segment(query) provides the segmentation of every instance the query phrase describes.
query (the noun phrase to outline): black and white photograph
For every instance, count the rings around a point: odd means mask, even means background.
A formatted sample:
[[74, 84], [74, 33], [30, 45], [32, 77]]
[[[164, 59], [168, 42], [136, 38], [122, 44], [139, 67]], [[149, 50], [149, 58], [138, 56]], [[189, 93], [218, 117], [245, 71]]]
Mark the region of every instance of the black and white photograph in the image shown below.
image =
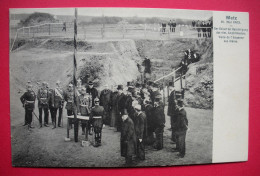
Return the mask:
[[9, 9], [10, 31], [10, 99], [12, 166], [17, 167], [96, 167], [100, 168], [168, 166], [212, 163], [213, 157], [214, 81], [213, 58], [214, 54], [213, 43], [213, 11], [138, 8], [24, 8], [22, 9]]

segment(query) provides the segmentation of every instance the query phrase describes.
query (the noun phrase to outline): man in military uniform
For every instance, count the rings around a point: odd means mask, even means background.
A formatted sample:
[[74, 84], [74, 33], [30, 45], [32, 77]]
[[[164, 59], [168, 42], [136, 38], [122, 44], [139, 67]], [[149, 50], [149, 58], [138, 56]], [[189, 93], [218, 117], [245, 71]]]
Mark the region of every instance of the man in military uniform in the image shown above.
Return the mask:
[[[73, 85], [69, 83], [68, 90], [64, 95], [64, 99], [67, 103], [66, 104], [65, 109], [67, 109], [67, 115], [70, 116], [71, 116], [78, 113], [79, 111], [79, 98], [76, 92], [75, 95], [75, 99], [77, 100], [74, 100], [74, 94]], [[68, 122], [70, 127], [71, 128], [72, 128], [72, 124], [74, 124], [75, 142], [79, 141], [78, 140], [78, 119], [72, 119], [70, 118]]]
[[56, 121], [57, 111], [59, 111], [58, 122], [58, 127], [61, 127], [61, 121], [63, 109], [64, 101], [64, 92], [61, 86], [60, 85], [60, 81], [57, 81], [56, 83], [56, 87], [53, 91], [52, 96], [52, 105], [54, 109], [53, 110], [53, 118], [54, 128], [56, 128]]
[[176, 114], [176, 104], [175, 91], [173, 82], [170, 82], [169, 85], [169, 90], [170, 94], [168, 100], [168, 108], [167, 115], [170, 116], [171, 127], [172, 133], [171, 139], [174, 143], [176, 142], [175, 131], [176, 119], [177, 121]]
[[121, 156], [124, 157], [125, 157], [126, 165], [128, 165], [128, 166], [132, 164], [132, 158], [136, 153], [136, 136], [135, 131], [134, 124], [131, 118], [128, 117], [127, 110], [124, 110], [121, 118], [122, 118], [123, 123], [122, 124], [122, 128], [120, 142], [120, 146]]
[[44, 111], [44, 126], [48, 127], [48, 122], [49, 114], [48, 109], [49, 111], [49, 104], [48, 106], [50, 96], [49, 95], [49, 91], [47, 87], [47, 83], [43, 81], [42, 86], [38, 91], [37, 97], [38, 101], [39, 115], [40, 127], [42, 127], [42, 116], [43, 112], [41, 111]]
[[136, 154], [138, 159], [145, 160], [145, 153], [144, 138], [146, 135], [146, 117], [145, 113], [141, 111], [141, 105], [137, 104], [134, 107], [136, 111], [134, 121], [135, 131], [136, 135], [137, 147], [137, 154]]
[[101, 146], [101, 141], [102, 131], [103, 123], [104, 113], [104, 109], [103, 107], [99, 105], [99, 100], [97, 97], [94, 101], [95, 105], [92, 109], [90, 114], [90, 118], [94, 121], [93, 122], [95, 137], [95, 145], [93, 146], [97, 147]]
[[[83, 116], [89, 116], [91, 112], [92, 105], [92, 101], [91, 96], [87, 93], [86, 92], [86, 88], [84, 87], [83, 86], [81, 92], [83, 93], [79, 96], [80, 108], [79, 107], [80, 111], [80, 114]], [[83, 120], [82, 123], [82, 135], [86, 135], [84, 134], [89, 132], [84, 130], [87, 128], [86, 127], [86, 125]], [[89, 130], [89, 125], [88, 128]]]
[[36, 97], [35, 93], [32, 89], [32, 85], [30, 84], [28, 84], [27, 87], [27, 92], [24, 93], [20, 98], [21, 101], [25, 110], [25, 120], [26, 118], [25, 122], [28, 126], [28, 130], [30, 130], [30, 128], [34, 128], [31, 125], [32, 119], [32, 115], [35, 105], [35, 101]]
[[161, 150], [163, 147], [163, 135], [165, 124], [165, 120], [164, 107], [162, 101], [161, 103], [161, 98], [160, 96], [156, 96], [155, 99], [153, 111], [152, 110], [153, 114], [151, 115], [155, 116], [152, 118], [154, 119], [156, 140], [154, 144], [154, 148], [157, 150]]
[[94, 101], [94, 99], [98, 97], [98, 92], [96, 88], [94, 88], [94, 85], [92, 81], [90, 81], [86, 90], [86, 92], [90, 94], [92, 97], [92, 106], [95, 106]]
[[186, 132], [188, 129], [188, 120], [186, 114], [186, 112], [183, 106], [183, 100], [181, 99], [180, 98], [177, 102], [177, 113], [176, 130], [176, 149], [173, 151], [178, 151], [179, 153], [179, 155], [182, 159], [185, 155], [186, 149], [185, 142], [186, 136]]

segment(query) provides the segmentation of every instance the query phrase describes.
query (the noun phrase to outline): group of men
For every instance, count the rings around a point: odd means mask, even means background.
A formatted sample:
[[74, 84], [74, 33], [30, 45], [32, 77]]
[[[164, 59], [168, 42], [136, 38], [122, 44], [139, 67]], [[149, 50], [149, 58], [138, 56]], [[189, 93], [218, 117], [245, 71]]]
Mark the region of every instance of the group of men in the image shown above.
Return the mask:
[[[64, 102], [66, 102], [67, 115], [70, 116], [76, 113], [80, 115], [90, 117], [88, 128], [84, 128], [86, 124], [82, 123], [82, 134], [89, 133], [91, 136], [93, 128], [95, 135], [95, 147], [101, 146], [102, 129], [104, 124], [115, 128], [121, 135], [120, 142], [121, 156], [125, 157], [127, 165], [132, 164], [134, 155], [139, 160], [145, 160], [145, 145], [150, 145], [156, 150], [161, 150], [163, 147], [163, 135], [165, 124], [164, 104], [163, 104], [159, 86], [158, 84], [150, 81], [147, 84], [133, 83], [128, 82], [126, 87], [119, 85], [110, 90], [106, 84], [100, 94], [90, 80], [86, 88], [79, 79], [78, 81], [75, 93], [73, 84], [69, 84], [68, 89], [65, 91], [61, 88], [59, 80], [56, 84], [56, 89], [50, 89], [47, 83], [43, 82], [41, 87], [38, 91], [37, 95], [32, 89], [32, 84], [27, 84], [27, 91], [21, 97], [21, 101], [25, 108], [25, 124], [28, 125], [28, 129], [32, 128], [31, 124], [32, 120], [32, 115], [36, 98], [38, 99], [39, 117], [40, 128], [42, 125], [42, 110], [44, 113], [44, 126], [48, 126], [49, 112], [50, 110], [53, 128], [56, 128], [56, 121], [57, 111], [59, 111], [58, 122], [58, 126], [61, 127], [62, 114]], [[172, 140], [176, 145], [175, 151], [180, 152], [180, 157], [184, 157], [185, 153], [185, 139], [188, 122], [185, 111], [183, 108], [183, 94], [174, 90], [174, 83], [169, 83], [170, 94], [169, 99], [168, 114], [171, 118]], [[69, 124], [74, 124], [75, 129], [77, 125], [72, 118]]]
[[188, 70], [188, 65], [192, 63], [197, 62], [200, 60], [200, 55], [193, 50], [192, 51], [189, 47], [189, 49], [184, 51], [184, 56], [179, 66], [181, 67], [182, 74], [185, 74]]
[[[169, 31], [170, 33], [175, 32], [175, 29], [177, 25], [175, 20], [170, 20], [168, 24], [169, 28]], [[161, 25], [161, 31], [163, 34], [166, 33], [167, 22], [166, 24], [166, 22], [162, 22]]]
[[209, 38], [211, 37], [213, 24], [211, 20], [205, 21], [198, 21], [200, 20], [196, 21], [198, 22], [192, 21], [192, 27], [195, 28], [195, 26], [198, 32], [198, 38], [202, 38], [201, 37], [205, 38]]

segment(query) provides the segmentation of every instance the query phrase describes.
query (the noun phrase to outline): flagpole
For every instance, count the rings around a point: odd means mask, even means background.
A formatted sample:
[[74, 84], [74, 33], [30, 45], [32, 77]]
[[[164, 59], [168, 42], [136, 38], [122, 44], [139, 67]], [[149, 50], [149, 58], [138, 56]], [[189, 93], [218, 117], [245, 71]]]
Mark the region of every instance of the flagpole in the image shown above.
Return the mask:
[[77, 19], [78, 15], [77, 8], [75, 8], [75, 12], [74, 25], [74, 49], [73, 66], [73, 83], [74, 99], [74, 130], [74, 138], [75, 142], [78, 142], [78, 126], [77, 111], [78, 107], [76, 91], [77, 82], [76, 79], [77, 61]]

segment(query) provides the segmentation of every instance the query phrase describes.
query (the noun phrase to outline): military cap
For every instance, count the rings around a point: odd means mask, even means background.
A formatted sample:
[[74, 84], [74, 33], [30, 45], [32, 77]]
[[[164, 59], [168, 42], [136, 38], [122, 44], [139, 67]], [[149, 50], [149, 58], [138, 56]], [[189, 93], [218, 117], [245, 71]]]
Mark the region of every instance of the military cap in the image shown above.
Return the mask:
[[174, 87], [174, 82], [169, 82], [169, 86]]
[[181, 107], [183, 106], [183, 99], [178, 99], [177, 101], [177, 105]]
[[71, 87], [73, 87], [73, 84], [70, 83], [68, 86]]
[[93, 82], [91, 81], [90, 80], [88, 84], [90, 85], [93, 85]]
[[159, 88], [159, 84], [155, 83], [153, 83], [152, 86], [156, 88]]
[[136, 89], [133, 88], [135, 87], [129, 86], [127, 90], [127, 91], [132, 92]]
[[155, 97], [154, 101], [157, 102], [161, 101], [161, 97]]

